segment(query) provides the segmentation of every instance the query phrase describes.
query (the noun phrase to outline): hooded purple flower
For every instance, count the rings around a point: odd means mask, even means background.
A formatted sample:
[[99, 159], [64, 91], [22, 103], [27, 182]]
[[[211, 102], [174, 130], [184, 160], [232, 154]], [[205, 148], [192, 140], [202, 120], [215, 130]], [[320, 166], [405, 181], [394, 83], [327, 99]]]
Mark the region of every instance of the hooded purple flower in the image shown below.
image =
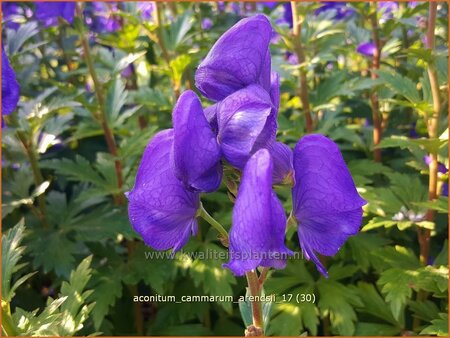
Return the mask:
[[263, 15], [258, 15], [241, 20], [221, 36], [211, 49], [207, 56], [199, 66], [195, 75], [196, 86], [203, 95], [209, 99], [215, 101], [220, 101], [231, 94], [252, 84], [258, 84], [268, 91], [270, 90], [271, 74], [271, 64], [269, 46], [272, 32], [272, 28], [267, 18]]
[[[18, 103], [19, 99], [20, 91], [20, 87], [16, 79], [14, 71], [11, 67], [3, 47], [2, 48], [2, 115], [8, 115], [12, 113], [15, 109]], [[2, 119], [2, 126], [3, 124], [3, 117]]]
[[375, 44], [372, 42], [364, 42], [366, 43], [362, 43], [357, 46], [357, 52], [363, 55], [368, 56], [373, 56], [375, 52], [376, 48]]
[[335, 12], [333, 19], [337, 20], [341, 20], [346, 18], [350, 16], [354, 13], [354, 10], [348, 7], [347, 7], [345, 2], [322, 2], [322, 5], [314, 13], [316, 16], [324, 12], [333, 11]]
[[36, 7], [35, 14], [37, 19], [47, 27], [52, 26], [58, 25], [58, 18], [60, 17], [66, 20], [70, 24], [72, 24], [74, 19], [76, 2], [36, 2]]
[[154, 136], [147, 146], [144, 153], [138, 170], [134, 187], [127, 195], [129, 202], [128, 210], [129, 218], [135, 231], [141, 235], [146, 244], [157, 250], [166, 250], [172, 248], [175, 253], [188, 241], [190, 234], [195, 235], [198, 227], [196, 216], [200, 201], [198, 193], [188, 191], [183, 184], [175, 177], [170, 161], [174, 133], [172, 129], [159, 132]]
[[273, 105], [269, 94], [261, 86], [255, 85], [251, 85], [232, 94], [219, 103], [216, 110], [217, 114], [218, 134], [217, 138], [222, 150], [225, 159], [238, 169], [243, 169], [249, 157], [261, 148], [266, 148], [275, 141], [277, 125], [276, 120], [276, 111]]
[[194, 92], [189, 90], [184, 92], [180, 97], [173, 112], [174, 139], [173, 148], [173, 159], [175, 176], [185, 184], [192, 191], [210, 192], [217, 190], [221, 182], [223, 170], [220, 162], [221, 154], [220, 147], [203, 111], [200, 100]]
[[297, 144], [294, 150], [295, 185], [292, 190], [293, 198], [293, 214], [298, 223], [298, 235], [303, 254], [307, 259], [311, 259], [322, 274], [327, 277], [328, 273], [317, 257], [316, 253], [328, 256], [335, 255], [347, 239], [358, 232], [361, 224], [363, 211], [362, 207], [367, 202], [359, 196], [351, 176], [338, 147], [335, 143], [323, 135], [316, 134], [304, 136]]
[[287, 256], [293, 254], [284, 244], [286, 224], [286, 217], [282, 206], [272, 189], [272, 162], [269, 150], [261, 149], [250, 158], [245, 167], [233, 211], [232, 226], [230, 233], [230, 261], [223, 266], [230, 269], [236, 276], [240, 276], [251, 270], [255, 269], [259, 266], [281, 269], [285, 267]]

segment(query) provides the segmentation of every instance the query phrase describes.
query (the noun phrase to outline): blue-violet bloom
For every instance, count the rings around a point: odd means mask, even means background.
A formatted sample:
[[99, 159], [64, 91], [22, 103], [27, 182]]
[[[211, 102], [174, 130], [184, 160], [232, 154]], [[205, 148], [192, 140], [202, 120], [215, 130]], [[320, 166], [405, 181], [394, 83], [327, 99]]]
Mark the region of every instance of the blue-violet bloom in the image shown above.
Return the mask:
[[183, 93], [178, 100], [173, 112], [174, 139], [173, 146], [173, 159], [175, 176], [184, 183], [191, 191], [210, 192], [217, 190], [221, 182], [223, 170], [220, 162], [221, 156], [221, 150], [214, 133], [205, 116], [199, 99], [193, 91], [189, 90]]
[[275, 141], [277, 125], [276, 118], [277, 113], [268, 92], [258, 85], [251, 85], [230, 95], [219, 103], [216, 110], [217, 114], [218, 134], [217, 138], [225, 158], [230, 164], [239, 169], [243, 169], [249, 157], [261, 148], [266, 148]]
[[294, 150], [295, 185], [292, 190], [293, 198], [293, 215], [298, 223], [298, 234], [301, 248], [305, 257], [312, 260], [318, 269], [324, 276], [328, 276], [326, 269], [319, 260], [316, 253], [328, 256], [332, 256], [336, 254], [347, 238], [358, 233], [362, 220], [362, 206], [366, 204], [365, 200], [361, 198], [356, 189], [355, 185], [338, 147], [333, 141], [322, 135], [314, 134], [305, 136], [298, 142]]
[[282, 206], [272, 189], [272, 172], [273, 166], [270, 154], [267, 149], [261, 149], [249, 159], [245, 167], [232, 215], [232, 226], [230, 232], [230, 261], [223, 266], [230, 269], [236, 276], [240, 276], [251, 270], [255, 269], [259, 266], [281, 269], [285, 267], [287, 256], [293, 254], [284, 244], [286, 224], [286, 217]]
[[198, 68], [195, 75], [196, 86], [203, 95], [209, 99], [215, 101], [220, 101], [231, 94], [252, 84], [258, 84], [268, 91], [270, 90], [271, 75], [271, 63], [269, 45], [272, 33], [272, 28], [267, 18], [263, 15], [258, 15], [241, 20], [222, 35], [219, 39], [213, 46]]
[[141, 235], [145, 243], [156, 250], [166, 250], [172, 248], [174, 252], [182, 248], [191, 235], [195, 235], [198, 227], [196, 214], [200, 204], [199, 194], [186, 189], [183, 183], [176, 178], [173, 172], [170, 159], [173, 143], [173, 129], [168, 129], [160, 132], [154, 136], [145, 149], [137, 174], [134, 187], [127, 195], [129, 201], [128, 210], [129, 218], [135, 231]]
[[[10, 64], [6, 54], [2, 46], [2, 116], [11, 114], [15, 109], [18, 103], [20, 94], [20, 87], [17, 81], [15, 73]], [[2, 119], [2, 127], [3, 125], [3, 117]]]
[[74, 19], [76, 3], [74, 2], [36, 2], [36, 6], [35, 13], [37, 19], [47, 27], [52, 26], [58, 25], [58, 18], [60, 17], [66, 20], [70, 24], [72, 24]]
[[372, 42], [365, 42], [363, 43], [362, 43], [357, 46], [357, 52], [363, 55], [368, 56], [373, 56], [375, 52], [376, 48], [376, 45]]

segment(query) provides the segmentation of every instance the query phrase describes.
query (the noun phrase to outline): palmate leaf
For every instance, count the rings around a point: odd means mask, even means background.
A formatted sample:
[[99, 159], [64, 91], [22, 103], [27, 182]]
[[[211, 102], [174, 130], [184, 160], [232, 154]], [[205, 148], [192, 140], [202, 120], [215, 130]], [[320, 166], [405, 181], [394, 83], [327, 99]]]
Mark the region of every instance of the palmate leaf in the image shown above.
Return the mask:
[[357, 290], [364, 307], [358, 308], [358, 312], [361, 312], [369, 314], [374, 317], [378, 318], [391, 325], [391, 329], [397, 329], [399, 332], [401, 329], [401, 325], [394, 317], [385, 301], [381, 296], [375, 286], [371, 284], [363, 282], [359, 282], [357, 286]]
[[421, 331], [420, 334], [425, 335], [427, 335], [448, 336], [448, 314], [446, 313], [440, 313], [439, 315], [439, 319], [432, 320], [432, 324]]
[[399, 74], [395, 72], [386, 71], [378, 70], [377, 74], [385, 83], [385, 84], [397, 93], [405, 98], [409, 101], [414, 104], [419, 103], [421, 99], [414, 83], [408, 78], [404, 77]]
[[330, 316], [332, 331], [340, 335], [353, 335], [355, 331], [355, 325], [357, 318], [354, 308], [355, 306], [362, 307], [363, 305], [359, 296], [356, 291], [336, 281], [322, 279], [316, 284], [319, 292], [319, 300], [318, 305], [322, 316]]
[[85, 291], [85, 287], [91, 276], [91, 269], [89, 268], [92, 257], [91, 255], [83, 260], [77, 268], [71, 272], [69, 282], [63, 281], [61, 288], [61, 295], [56, 299], [48, 298], [46, 306], [38, 316], [38, 309], [28, 312], [18, 308], [12, 317], [16, 325], [19, 335], [28, 336], [72, 336], [81, 329], [94, 305], [93, 303], [86, 305], [86, 300], [92, 291]]
[[119, 115], [127, 100], [128, 95], [128, 91], [125, 90], [125, 86], [122, 79], [118, 78], [113, 79], [109, 87], [107, 94], [106, 106], [107, 118], [110, 125], [114, 125], [116, 120], [118, 119]]
[[398, 268], [391, 268], [381, 273], [381, 276], [377, 283], [381, 287], [381, 291], [385, 296], [386, 301], [389, 303], [394, 318], [398, 321], [403, 321], [404, 312], [405, 305], [412, 295], [412, 289], [417, 277], [417, 272], [410, 270], [405, 270]]
[[[227, 296], [233, 294], [231, 286], [236, 283], [235, 277], [231, 273], [229, 270], [223, 268], [222, 265], [225, 261], [216, 258], [205, 256], [207, 259], [197, 259], [191, 260], [186, 257], [183, 258], [182, 264], [183, 268], [188, 269], [190, 275], [196, 287], [201, 285], [206, 295], [223, 296]], [[217, 252], [220, 255], [217, 257], [225, 257], [225, 249], [215, 244], [211, 243], [200, 244], [191, 242], [195, 248], [188, 246], [186, 247], [186, 251], [195, 251], [199, 253]], [[223, 309], [229, 313], [232, 313], [232, 304], [229, 302], [220, 302], [219, 305], [223, 307]]]
[[25, 228], [23, 219], [20, 222], [6, 233], [2, 235], [2, 301], [10, 302], [14, 296], [16, 289], [35, 273], [30, 273], [25, 275], [20, 278], [13, 284], [12, 279], [13, 274], [22, 268], [27, 264], [17, 264], [22, 257], [26, 247], [20, 245], [23, 239]]

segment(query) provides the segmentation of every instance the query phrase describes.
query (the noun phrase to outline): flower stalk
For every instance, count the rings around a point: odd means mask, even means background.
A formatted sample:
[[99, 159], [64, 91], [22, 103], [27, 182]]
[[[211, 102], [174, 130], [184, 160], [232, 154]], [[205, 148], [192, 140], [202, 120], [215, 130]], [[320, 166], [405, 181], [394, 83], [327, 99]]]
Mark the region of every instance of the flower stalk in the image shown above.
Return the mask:
[[259, 333], [262, 333], [258, 336], [263, 336], [262, 331], [263, 333], [263, 327], [262, 308], [260, 298], [261, 291], [260, 284], [257, 274], [255, 270], [248, 271], [246, 274], [250, 295], [255, 298], [251, 303], [252, 311], [253, 325]]
[[[381, 153], [381, 149], [377, 148], [377, 147], [381, 141], [382, 133], [382, 123], [379, 104], [378, 94], [376, 89], [373, 89], [370, 94], [370, 99], [372, 108], [373, 130], [373, 136], [374, 158], [376, 162], [381, 162], [382, 158]], [[373, 80], [377, 79], [378, 76], [376, 72], [380, 69], [381, 48], [381, 44], [378, 32], [378, 22], [376, 8], [376, 3], [374, 4], [375, 8], [370, 16], [370, 21], [371, 25], [372, 35], [373, 42], [375, 47], [372, 59], [371, 72], [371, 79]]]
[[198, 216], [202, 218], [206, 221], [218, 231], [223, 240], [228, 241], [228, 233], [222, 225], [217, 221], [204, 209], [203, 205], [201, 205], [198, 212]]
[[[435, 140], [438, 138], [439, 122], [441, 107], [440, 95], [438, 79], [436, 69], [433, 61], [428, 63], [427, 70], [429, 78], [433, 102], [433, 110], [432, 115], [427, 118], [427, 126], [428, 136], [430, 140]], [[433, 150], [430, 154], [429, 172], [428, 197], [429, 201], [435, 200], [438, 196], [438, 159], [437, 150]], [[429, 5], [429, 13], [425, 47], [431, 51], [434, 49], [435, 37], [435, 29], [437, 10], [437, 3], [431, 2]], [[427, 265], [429, 257], [431, 231], [427, 229], [418, 228], [418, 239], [420, 250], [420, 261], [423, 265]], [[435, 211], [432, 209], [428, 209], [426, 215], [426, 221], [433, 222], [435, 218]], [[417, 296], [417, 301], [425, 301], [428, 295], [425, 291], [420, 290]], [[413, 329], [418, 329], [421, 324], [420, 318], [415, 318], [413, 322]]]
[[[437, 74], [433, 61], [428, 64], [427, 70], [430, 82], [433, 102], [433, 113], [427, 120], [427, 126], [429, 139], [434, 140], [438, 138], [440, 112], [441, 106], [439, 86]], [[429, 186], [428, 190], [429, 200], [432, 201], [438, 197], [438, 165], [437, 150], [430, 153], [429, 176]], [[426, 38], [426, 48], [433, 51], [435, 37], [434, 35], [437, 11], [437, 3], [429, 3], [429, 9], [428, 28]], [[419, 232], [419, 240], [421, 256], [421, 263], [426, 264], [428, 260], [430, 243], [430, 229], [424, 229]], [[435, 212], [432, 208], [427, 211], [426, 217], [427, 221], [433, 222], [435, 217]]]
[[[107, 145], [109, 151], [114, 158], [116, 176], [118, 189], [121, 190], [123, 185], [123, 173], [122, 164], [118, 157], [118, 151], [113, 132], [108, 124], [106, 108], [106, 103], [102, 85], [99, 80], [95, 68], [91, 53], [87, 36], [83, 34], [81, 37], [81, 42], [83, 49], [85, 60], [87, 64], [90, 75], [94, 83], [94, 89], [98, 104], [99, 113], [94, 115], [94, 117], [102, 127]], [[114, 196], [115, 205], [120, 205], [125, 203], [124, 194], [120, 192]]]
[[307, 77], [306, 72], [304, 68], [305, 58], [304, 48], [302, 42], [302, 20], [299, 16], [297, 9], [297, 4], [295, 1], [291, 1], [293, 24], [292, 32], [294, 48], [300, 67], [299, 72], [300, 87], [299, 88], [299, 95], [302, 105], [306, 123], [306, 131], [309, 133], [313, 132], [314, 128], [314, 124], [311, 115], [311, 110], [309, 100]]

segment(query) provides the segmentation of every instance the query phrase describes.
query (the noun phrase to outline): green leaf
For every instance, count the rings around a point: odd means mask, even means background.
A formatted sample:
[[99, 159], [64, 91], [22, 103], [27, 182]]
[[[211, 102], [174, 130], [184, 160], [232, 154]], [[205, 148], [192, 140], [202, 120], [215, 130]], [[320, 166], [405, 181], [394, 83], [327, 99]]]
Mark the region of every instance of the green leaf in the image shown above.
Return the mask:
[[408, 302], [409, 309], [410, 308], [413, 312], [415, 317], [419, 318], [424, 321], [431, 322], [431, 321], [439, 316], [439, 310], [437, 306], [434, 302], [429, 300], [424, 300], [426, 301], [412, 301]]
[[332, 328], [337, 334], [349, 336], [354, 334], [355, 330], [355, 324], [358, 319], [354, 310], [354, 306], [362, 307], [363, 305], [359, 296], [356, 291], [347, 287], [340, 283], [330, 280], [321, 279], [317, 284], [320, 296], [318, 304], [323, 317], [329, 314]]
[[385, 296], [386, 301], [389, 303], [394, 318], [398, 321], [402, 320], [405, 306], [407, 302], [412, 296], [412, 288], [417, 278], [417, 272], [409, 270], [405, 270], [398, 268], [391, 268], [381, 273], [381, 276], [377, 283], [381, 287], [381, 291]]
[[414, 83], [408, 78], [402, 76], [395, 72], [391, 72], [379, 70], [377, 74], [386, 84], [389, 87], [393, 90], [398, 94], [404, 97], [413, 104], [418, 103], [421, 99]]
[[87, 300], [95, 302], [95, 306], [92, 311], [92, 318], [94, 322], [94, 326], [96, 330], [99, 330], [102, 323], [110, 308], [122, 294], [122, 290], [121, 275], [116, 274], [110, 268], [104, 273], [98, 272], [93, 275], [93, 279], [96, 284], [92, 287], [95, 291]]
[[121, 111], [127, 100], [128, 93], [125, 89], [125, 86], [121, 78], [117, 77], [112, 82], [107, 92], [106, 109], [108, 121], [110, 125], [113, 125], [118, 118]]
[[21, 259], [26, 248], [20, 245], [23, 239], [25, 228], [23, 219], [6, 233], [2, 235], [2, 301], [10, 302], [14, 296], [14, 290], [33, 274], [28, 274], [20, 279], [12, 286], [12, 275], [25, 265], [18, 265], [19, 260]]
[[[71, 241], [64, 235], [57, 231], [51, 230], [44, 230], [33, 232], [29, 247], [34, 256], [34, 265], [37, 267], [42, 267], [42, 271], [46, 273], [53, 271], [60, 276], [68, 276], [71, 269], [75, 261], [74, 256], [76, 249], [75, 243]], [[59, 254], [55, 254], [56, 251]]]
[[172, 77], [175, 83], [180, 83], [184, 72], [191, 62], [191, 58], [189, 55], [183, 54], [175, 58], [175, 59], [171, 60], [169, 65], [171, 69], [172, 73]]
[[359, 282], [357, 286], [360, 298], [363, 304], [363, 307], [359, 308], [358, 311], [366, 313], [376, 318], [382, 319], [384, 321], [392, 325], [398, 329], [402, 328], [401, 327], [398, 322], [393, 316], [386, 303], [379, 293], [375, 286], [371, 284], [363, 282]]
[[419, 333], [422, 335], [431, 335], [444, 336], [448, 336], [448, 314], [446, 313], [440, 313], [439, 315], [439, 319], [432, 320], [432, 325], [429, 326], [424, 329]]
[[358, 322], [356, 325], [355, 336], [396, 336], [400, 334], [402, 330], [397, 327], [389, 325], [384, 324], [374, 323]]

